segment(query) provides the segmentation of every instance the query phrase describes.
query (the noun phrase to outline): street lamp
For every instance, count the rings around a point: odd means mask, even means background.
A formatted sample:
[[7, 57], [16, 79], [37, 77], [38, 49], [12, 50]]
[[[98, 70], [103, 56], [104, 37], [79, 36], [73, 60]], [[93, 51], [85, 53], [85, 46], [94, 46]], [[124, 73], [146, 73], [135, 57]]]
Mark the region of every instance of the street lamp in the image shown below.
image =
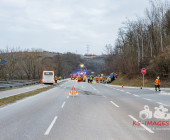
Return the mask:
[[84, 66], [84, 64], [80, 64], [80, 67], [83, 68]]

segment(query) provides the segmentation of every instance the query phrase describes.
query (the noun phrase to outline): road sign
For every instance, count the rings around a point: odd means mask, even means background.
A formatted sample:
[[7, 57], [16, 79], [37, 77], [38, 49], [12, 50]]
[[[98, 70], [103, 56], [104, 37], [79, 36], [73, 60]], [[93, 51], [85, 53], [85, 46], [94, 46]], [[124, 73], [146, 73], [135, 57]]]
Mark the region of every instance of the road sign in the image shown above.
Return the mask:
[[144, 86], [144, 74], [146, 73], [146, 69], [144, 68], [142, 68], [141, 72], [143, 75], [143, 88]]
[[144, 68], [142, 68], [141, 73], [144, 74], [146, 73], [146, 69]]
[[3, 65], [7, 63], [7, 61], [3, 59], [0, 59], [0, 65]]

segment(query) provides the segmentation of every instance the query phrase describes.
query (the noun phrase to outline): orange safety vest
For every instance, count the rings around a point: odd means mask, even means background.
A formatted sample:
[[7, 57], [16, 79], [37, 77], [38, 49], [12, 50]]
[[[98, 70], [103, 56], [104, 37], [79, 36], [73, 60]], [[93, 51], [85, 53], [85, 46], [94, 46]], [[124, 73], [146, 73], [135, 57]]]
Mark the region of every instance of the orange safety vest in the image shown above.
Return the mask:
[[96, 77], [96, 80], [98, 80], [98, 77]]
[[103, 77], [103, 80], [105, 80], [105, 77]]
[[56, 80], [59, 78], [55, 77], [55, 81]]
[[160, 85], [160, 80], [158, 79], [155, 80], [155, 85]]
[[100, 77], [100, 80], [102, 80], [102, 77]]

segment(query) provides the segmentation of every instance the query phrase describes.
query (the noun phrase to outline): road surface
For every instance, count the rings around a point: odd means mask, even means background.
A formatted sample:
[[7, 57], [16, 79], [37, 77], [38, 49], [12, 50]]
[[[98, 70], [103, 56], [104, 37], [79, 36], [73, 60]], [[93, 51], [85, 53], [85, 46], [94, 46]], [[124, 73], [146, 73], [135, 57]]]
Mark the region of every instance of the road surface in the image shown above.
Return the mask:
[[[37, 84], [39, 85], [33, 85], [20, 88], [12, 89], [4, 91], [0, 91], [0, 99], [7, 97], [12, 96], [19, 94], [20, 94], [31, 91], [42, 88], [49, 86], [50, 85], [41, 84]], [[59, 83], [63, 81], [67, 80], [69, 79], [66, 79], [62, 80], [58, 80], [57, 84], [58, 83]]]
[[[161, 94], [151, 89], [142, 89], [130, 87], [124, 87], [99, 84], [90, 84], [68, 80], [70, 81], [66, 82], [59, 86], [31, 97], [16, 102], [0, 109], [0, 140], [126, 140], [154, 140], [152, 139], [161, 140], [166, 140], [170, 139], [170, 126], [164, 126], [170, 119], [168, 120], [154, 118], [153, 114], [151, 119], [142, 120], [139, 116], [139, 112], [143, 110], [145, 105], [149, 105], [149, 110], [154, 113], [154, 108], [162, 104], [168, 109], [170, 109], [170, 96]], [[143, 123], [150, 121], [163, 124], [163, 126], [155, 125], [147, 125], [143, 124], [138, 127], [135, 122], [139, 120]], [[73, 97], [68, 95], [73, 85], [75, 87], [80, 95]], [[167, 92], [170, 90], [166, 90], [162, 92]]]

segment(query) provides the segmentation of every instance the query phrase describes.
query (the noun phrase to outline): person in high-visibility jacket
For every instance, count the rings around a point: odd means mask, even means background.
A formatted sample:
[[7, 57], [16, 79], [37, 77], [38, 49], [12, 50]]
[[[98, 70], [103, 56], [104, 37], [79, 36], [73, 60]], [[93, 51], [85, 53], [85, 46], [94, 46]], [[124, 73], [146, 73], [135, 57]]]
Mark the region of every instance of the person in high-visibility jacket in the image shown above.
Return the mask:
[[90, 83], [92, 83], [93, 78], [90, 76]]
[[100, 77], [100, 83], [102, 83], [102, 77]]
[[56, 75], [55, 77], [55, 82], [56, 84], [58, 79]]
[[96, 83], [98, 83], [98, 77], [96, 77]]
[[103, 75], [103, 83], [105, 83], [105, 77]]
[[160, 82], [159, 75], [155, 81], [155, 88], [156, 92], [158, 87], [159, 91], [161, 91], [160, 88]]

